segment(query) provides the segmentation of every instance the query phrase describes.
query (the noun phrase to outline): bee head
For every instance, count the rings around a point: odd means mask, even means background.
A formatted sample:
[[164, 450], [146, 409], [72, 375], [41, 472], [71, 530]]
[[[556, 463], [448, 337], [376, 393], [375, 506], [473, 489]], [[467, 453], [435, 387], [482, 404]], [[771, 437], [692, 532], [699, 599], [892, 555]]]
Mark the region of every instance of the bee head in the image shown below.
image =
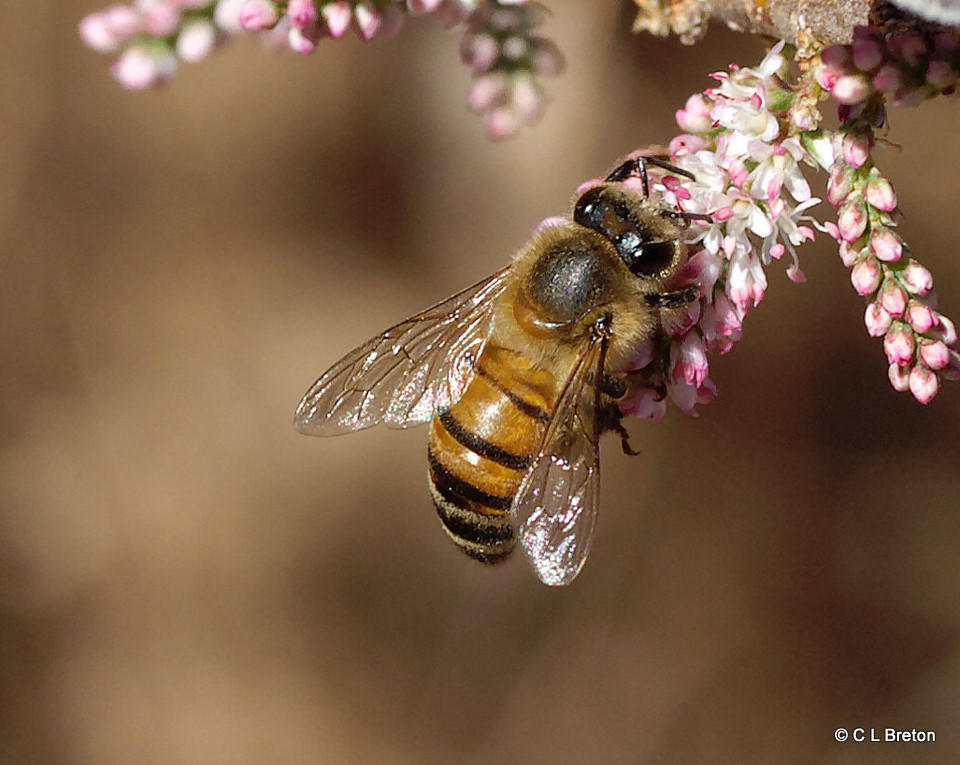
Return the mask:
[[665, 275], [678, 260], [681, 247], [676, 226], [648, 202], [620, 184], [612, 183], [591, 187], [576, 200], [573, 215], [575, 222], [600, 234], [612, 244], [629, 270], [638, 277], [656, 277]]

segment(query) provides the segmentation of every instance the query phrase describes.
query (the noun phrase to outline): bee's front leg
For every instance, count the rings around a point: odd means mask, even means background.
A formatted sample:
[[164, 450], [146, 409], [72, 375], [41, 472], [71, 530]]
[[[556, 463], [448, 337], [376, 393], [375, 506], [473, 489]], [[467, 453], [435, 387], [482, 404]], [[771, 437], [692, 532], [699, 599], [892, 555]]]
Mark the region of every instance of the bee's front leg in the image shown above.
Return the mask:
[[644, 297], [647, 304], [652, 307], [672, 309], [679, 308], [698, 299], [700, 293], [693, 287], [687, 287], [677, 291], [666, 293], [647, 293]]

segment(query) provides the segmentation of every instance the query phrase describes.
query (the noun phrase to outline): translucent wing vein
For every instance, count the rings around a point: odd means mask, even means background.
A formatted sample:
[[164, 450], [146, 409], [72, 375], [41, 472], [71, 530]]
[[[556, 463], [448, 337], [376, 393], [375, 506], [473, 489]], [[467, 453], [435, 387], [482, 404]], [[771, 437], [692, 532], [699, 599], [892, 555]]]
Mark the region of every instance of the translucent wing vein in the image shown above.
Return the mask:
[[311, 435], [330, 436], [370, 427], [379, 423], [401, 428], [422, 423], [459, 398], [473, 374], [472, 366], [483, 347], [493, 302], [503, 292], [505, 269], [383, 332], [350, 352], [322, 375], [304, 396], [296, 410], [295, 425], [300, 432]]

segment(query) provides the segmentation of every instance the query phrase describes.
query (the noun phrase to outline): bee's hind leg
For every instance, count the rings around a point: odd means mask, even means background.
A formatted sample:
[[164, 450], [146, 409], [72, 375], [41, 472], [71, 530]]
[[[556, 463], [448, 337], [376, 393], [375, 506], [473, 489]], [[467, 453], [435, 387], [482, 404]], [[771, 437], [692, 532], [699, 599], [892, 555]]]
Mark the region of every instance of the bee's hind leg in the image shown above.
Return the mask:
[[638, 450], [634, 450], [629, 441], [630, 436], [621, 421], [624, 416], [615, 403], [609, 403], [601, 412], [599, 417], [600, 433], [610, 430], [615, 432], [620, 437], [622, 451], [629, 456], [636, 456], [642, 453]]

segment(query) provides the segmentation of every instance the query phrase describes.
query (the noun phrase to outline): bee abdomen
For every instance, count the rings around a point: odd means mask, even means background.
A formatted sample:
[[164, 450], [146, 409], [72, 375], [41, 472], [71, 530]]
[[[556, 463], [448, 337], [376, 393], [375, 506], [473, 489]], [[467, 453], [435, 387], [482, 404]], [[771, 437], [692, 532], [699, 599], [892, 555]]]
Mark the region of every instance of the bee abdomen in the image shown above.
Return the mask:
[[446, 532], [467, 555], [486, 563], [495, 563], [507, 558], [515, 544], [510, 518], [510, 507], [525, 473], [530, 466], [546, 420], [551, 398], [545, 391], [551, 381], [520, 354], [495, 346], [488, 346], [476, 364], [476, 375], [459, 400], [433, 420], [428, 454], [431, 495]]
[[530, 465], [532, 461], [532, 455], [526, 454], [515, 454], [465, 429], [450, 411], [446, 410], [437, 417], [444, 429], [460, 444], [479, 456], [503, 466], [514, 470], [525, 471]]
[[498, 498], [487, 495], [498, 507], [496, 512], [481, 513], [474, 509], [477, 500], [468, 498], [467, 493], [476, 499], [478, 490], [468, 485], [461, 487], [450, 481], [451, 475], [440, 466], [432, 452], [428, 451], [430, 463], [429, 480], [431, 495], [445, 531], [465, 554], [483, 563], [492, 564], [503, 561], [513, 550], [514, 538], [509, 518], [509, 498]]

